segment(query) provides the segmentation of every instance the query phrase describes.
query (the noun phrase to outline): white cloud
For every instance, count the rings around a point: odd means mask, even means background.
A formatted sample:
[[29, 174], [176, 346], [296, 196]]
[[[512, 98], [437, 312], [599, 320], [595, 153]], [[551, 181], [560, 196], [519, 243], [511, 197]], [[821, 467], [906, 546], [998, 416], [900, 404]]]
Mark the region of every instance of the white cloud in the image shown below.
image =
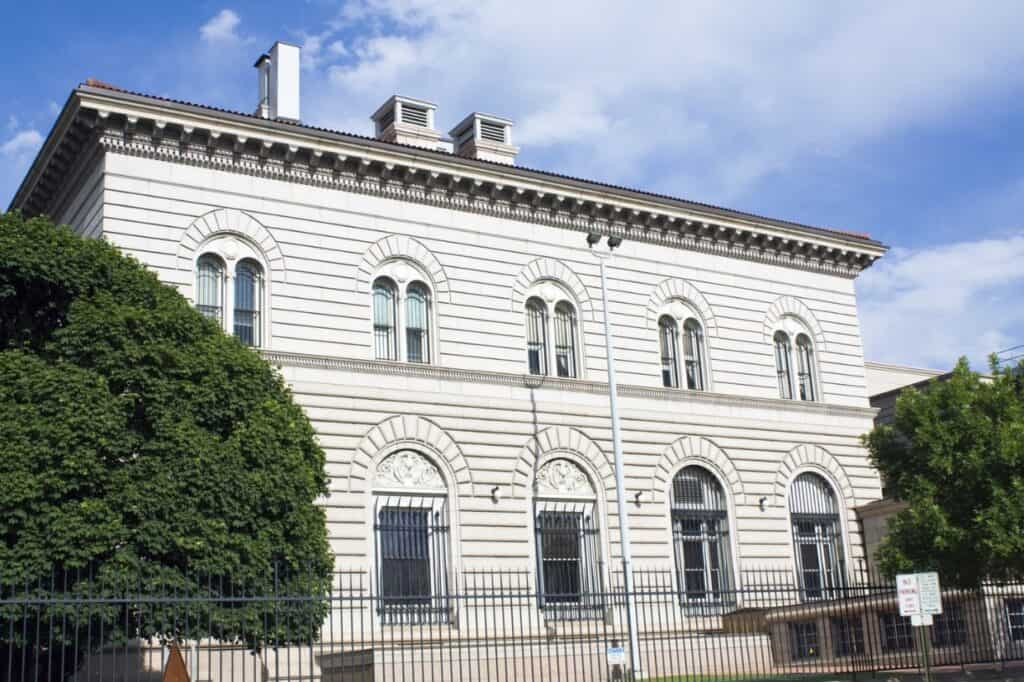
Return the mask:
[[235, 31], [241, 21], [239, 16], [233, 10], [225, 8], [200, 27], [200, 38], [207, 43], [235, 43], [241, 39]]
[[31, 129], [20, 131], [14, 135], [0, 146], [0, 155], [7, 157], [21, 158], [28, 154], [35, 152], [41, 144], [43, 139], [41, 134], [37, 130]]
[[[331, 125], [369, 113], [394, 91], [438, 102], [442, 129], [472, 110], [484, 110], [516, 119], [515, 141], [522, 143], [524, 160], [542, 160], [557, 147], [559, 170], [728, 204], [766, 175], [785, 171], [805, 158], [834, 155], [887, 133], [938, 122], [979, 99], [1024, 82], [1024, 15], [1015, 3], [931, 2], [912, 0], [891, 3], [817, 4], [791, 0], [769, 3], [651, 1], [640, 11], [630, 3], [575, 0], [553, 3], [548, 0], [458, 0], [442, 3], [425, 0], [355, 0], [326, 25], [322, 40], [347, 22], [360, 21], [361, 33], [319, 74], [323, 86], [306, 110], [317, 123]], [[672, 159], [668, 177], [659, 172], [658, 162]], [[680, 165], [700, 170], [679, 178]]]
[[984, 369], [988, 354], [1024, 341], [1024, 236], [1019, 233], [1004, 238], [947, 244], [918, 250], [895, 249], [860, 277], [857, 287], [866, 358], [874, 360], [949, 369], [960, 355], [967, 355], [975, 366]]

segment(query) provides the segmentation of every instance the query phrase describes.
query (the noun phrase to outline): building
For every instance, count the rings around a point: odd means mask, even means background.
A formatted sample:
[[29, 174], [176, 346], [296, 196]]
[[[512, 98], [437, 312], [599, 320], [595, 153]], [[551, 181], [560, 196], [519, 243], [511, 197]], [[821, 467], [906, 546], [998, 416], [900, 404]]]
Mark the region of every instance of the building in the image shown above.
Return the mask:
[[[613, 473], [603, 318], [609, 315], [617, 364], [632, 548], [636, 566], [663, 569], [686, 600], [713, 604], [742, 582], [743, 570], [768, 567], [787, 571], [808, 594], [841, 584], [866, 553], [856, 509], [881, 497], [879, 479], [858, 439], [873, 427], [853, 282], [886, 248], [865, 235], [818, 228], [516, 166], [511, 121], [473, 112], [442, 139], [432, 103], [396, 95], [373, 114], [377, 134], [370, 138], [310, 127], [300, 122], [298, 48], [279, 42], [258, 61], [260, 91], [256, 113], [250, 115], [145, 95], [90, 81], [74, 89], [11, 206], [31, 214], [44, 213], [90, 237], [107, 239], [151, 268], [225, 328], [279, 366], [311, 419], [328, 456], [331, 493], [324, 501], [337, 568], [365, 573], [388, 604], [383, 622], [452, 618], [444, 597], [470, 583], [474, 572], [498, 567], [522, 571], [541, 594], [538, 606], [545, 620], [600, 618], [601, 604], [591, 597], [615, 582], [621, 555]], [[587, 238], [589, 233], [623, 239], [607, 262], [609, 308], [603, 307], [598, 260]]]

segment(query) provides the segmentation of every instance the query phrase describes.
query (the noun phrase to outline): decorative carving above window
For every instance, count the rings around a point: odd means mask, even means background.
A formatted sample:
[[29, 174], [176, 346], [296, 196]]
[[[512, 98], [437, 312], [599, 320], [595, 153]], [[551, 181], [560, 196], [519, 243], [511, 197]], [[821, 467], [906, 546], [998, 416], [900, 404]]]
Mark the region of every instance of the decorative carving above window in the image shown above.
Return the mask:
[[595, 493], [588, 477], [577, 465], [566, 459], [553, 459], [542, 466], [536, 474], [536, 492], [538, 496], [583, 496], [594, 497]]
[[378, 465], [374, 484], [379, 487], [390, 488], [406, 488], [418, 490], [446, 490], [444, 480], [436, 466], [429, 460], [419, 453], [411, 450], [401, 450], [387, 457]]

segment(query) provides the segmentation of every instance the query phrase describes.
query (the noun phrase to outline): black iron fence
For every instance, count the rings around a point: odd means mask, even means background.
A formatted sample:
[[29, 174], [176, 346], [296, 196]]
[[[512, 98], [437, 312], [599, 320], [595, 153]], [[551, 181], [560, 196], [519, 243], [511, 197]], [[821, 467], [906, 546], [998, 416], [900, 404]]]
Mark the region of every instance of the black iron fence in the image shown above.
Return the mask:
[[[635, 601], [642, 678], [664, 681], [863, 678], [877, 671], [920, 669], [926, 656], [937, 667], [1024, 660], [1024, 584], [990, 583], [967, 590], [944, 590], [943, 611], [929, 628], [914, 628], [899, 614], [893, 583], [850, 574], [820, 598], [809, 598], [793, 571], [743, 570], [729, 589], [694, 596], [671, 570], [637, 570], [633, 592], [625, 593], [620, 574], [613, 572], [583, 595], [581, 585], [564, 594], [537, 594], [535, 571], [467, 571], [433, 584], [447, 591], [438, 595], [424, 582], [417, 599], [397, 601], [388, 586], [366, 571], [337, 571], [329, 584], [312, 578], [274, 576], [272, 580], [187, 579], [131, 584], [104, 583], [81, 571], [0, 590], [0, 680], [160, 680], [169, 667], [195, 681], [326, 680], [339, 682], [609, 680], [631, 678], [629, 640], [626, 626], [627, 598]], [[575, 600], [587, 605], [572, 618], [555, 617], [544, 605]]]

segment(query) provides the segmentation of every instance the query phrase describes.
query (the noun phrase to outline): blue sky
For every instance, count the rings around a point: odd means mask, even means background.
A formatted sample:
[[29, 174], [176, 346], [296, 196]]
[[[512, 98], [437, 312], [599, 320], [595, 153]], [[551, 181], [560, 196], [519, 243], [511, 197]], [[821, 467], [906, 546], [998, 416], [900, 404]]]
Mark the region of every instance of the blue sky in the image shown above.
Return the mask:
[[172, 6], [131, 3], [20, 3], [5, 10], [4, 98], [0, 103], [0, 201], [5, 207], [73, 86], [91, 76], [128, 89], [247, 111], [255, 106], [256, 78], [252, 63], [276, 38], [299, 43], [303, 48], [303, 119], [308, 123], [369, 134], [369, 113], [394, 92], [435, 101], [443, 131], [474, 109], [513, 118], [521, 164], [633, 186], [801, 222], [867, 232], [893, 247], [889, 255], [859, 279], [858, 289], [867, 358], [946, 369], [961, 353], [982, 364], [987, 353], [1024, 342], [1024, 9], [1016, 2], [809, 3], [805, 2], [622, 2], [526, 0], [354, 0], [343, 2], [310, 1], [262, 3], [193, 2]]

